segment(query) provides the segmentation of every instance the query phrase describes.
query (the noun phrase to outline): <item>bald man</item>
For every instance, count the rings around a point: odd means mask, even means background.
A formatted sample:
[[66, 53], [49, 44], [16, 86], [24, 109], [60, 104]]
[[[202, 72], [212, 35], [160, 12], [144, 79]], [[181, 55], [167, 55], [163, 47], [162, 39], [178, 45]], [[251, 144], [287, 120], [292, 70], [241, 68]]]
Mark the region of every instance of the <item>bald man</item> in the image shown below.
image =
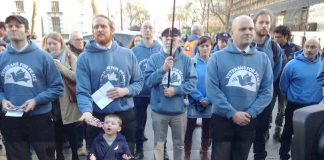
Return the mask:
[[220, 51], [221, 54], [213, 54], [208, 63], [207, 68], [207, 76], [206, 81], [207, 91], [207, 95], [212, 102], [213, 107], [212, 114], [212, 157], [213, 160], [219, 159], [224, 160], [247, 160], [249, 151], [255, 135], [256, 118], [270, 102], [272, 97], [273, 91], [272, 82], [273, 84], [273, 77], [270, 60], [265, 53], [261, 52], [256, 49], [256, 43], [252, 42], [254, 31], [254, 26], [253, 21], [249, 16], [243, 15], [233, 19], [231, 35], [232, 40], [229, 40], [228, 47]]
[[322, 88], [320, 84], [317, 80], [317, 74], [321, 66], [321, 62], [319, 50], [319, 44], [318, 40], [314, 39], [310, 39], [305, 42], [304, 47], [302, 51], [295, 52], [294, 59], [288, 62], [285, 67], [281, 76], [280, 83], [280, 88], [283, 96], [287, 97], [287, 105], [285, 111], [285, 123], [283, 131], [281, 138], [281, 145], [279, 153], [281, 160], [288, 160], [290, 157], [289, 153], [293, 132], [293, 126], [292, 122], [293, 116], [294, 111], [303, 107], [311, 105], [317, 104], [321, 101], [323, 97], [322, 92]]

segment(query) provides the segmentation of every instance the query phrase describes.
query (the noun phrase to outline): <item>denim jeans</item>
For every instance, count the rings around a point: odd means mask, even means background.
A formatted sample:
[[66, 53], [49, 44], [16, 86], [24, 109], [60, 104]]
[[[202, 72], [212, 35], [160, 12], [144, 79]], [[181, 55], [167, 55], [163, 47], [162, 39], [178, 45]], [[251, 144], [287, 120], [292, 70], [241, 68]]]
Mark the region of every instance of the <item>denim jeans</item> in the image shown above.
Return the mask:
[[147, 109], [150, 102], [150, 98], [148, 97], [133, 97], [134, 101], [136, 116], [136, 123], [137, 121], [136, 130], [136, 151], [140, 153], [144, 152], [143, 151], [144, 135], [144, 134], [147, 117]]
[[174, 160], [183, 160], [184, 156], [184, 138], [187, 120], [186, 115], [187, 115], [185, 112], [178, 115], [166, 115], [157, 113], [153, 111], [152, 112], [152, 125], [154, 133], [154, 149], [153, 151], [155, 160], [163, 160], [164, 155], [164, 146], [167, 136], [169, 126], [171, 129], [173, 145], [173, 153]]

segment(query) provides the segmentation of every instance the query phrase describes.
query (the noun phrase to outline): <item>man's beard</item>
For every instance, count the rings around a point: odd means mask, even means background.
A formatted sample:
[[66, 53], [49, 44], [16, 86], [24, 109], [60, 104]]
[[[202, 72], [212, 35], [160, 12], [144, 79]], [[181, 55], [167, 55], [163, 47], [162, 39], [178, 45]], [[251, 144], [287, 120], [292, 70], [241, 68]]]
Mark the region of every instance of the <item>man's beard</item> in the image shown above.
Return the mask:
[[257, 30], [256, 34], [261, 37], [263, 37], [267, 35], [268, 35], [269, 32], [266, 30], [263, 29], [258, 31]]
[[104, 39], [100, 38], [100, 39], [97, 37], [96, 36], [95, 41], [99, 44], [103, 46], [105, 46], [112, 41], [112, 35], [108, 36], [107, 38], [106, 35]]

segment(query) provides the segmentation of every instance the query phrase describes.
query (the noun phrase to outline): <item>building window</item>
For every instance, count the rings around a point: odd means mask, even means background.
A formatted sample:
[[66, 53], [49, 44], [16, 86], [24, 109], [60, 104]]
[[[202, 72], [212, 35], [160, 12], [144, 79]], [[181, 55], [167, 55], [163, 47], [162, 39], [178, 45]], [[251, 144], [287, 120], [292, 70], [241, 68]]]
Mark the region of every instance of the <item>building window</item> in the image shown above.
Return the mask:
[[59, 2], [57, 1], [51, 1], [51, 11], [54, 12], [59, 12]]
[[60, 19], [59, 17], [52, 17], [52, 19], [53, 31], [56, 32], [60, 33], [61, 32]]
[[16, 7], [17, 12], [24, 12], [24, 5], [23, 1], [15, 1]]

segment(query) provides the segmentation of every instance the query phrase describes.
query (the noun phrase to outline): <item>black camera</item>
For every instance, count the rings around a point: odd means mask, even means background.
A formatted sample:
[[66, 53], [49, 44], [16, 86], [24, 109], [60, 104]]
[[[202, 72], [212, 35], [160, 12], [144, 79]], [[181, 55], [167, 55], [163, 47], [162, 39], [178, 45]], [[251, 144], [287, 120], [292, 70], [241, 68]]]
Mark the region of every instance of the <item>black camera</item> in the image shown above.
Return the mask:
[[292, 160], [324, 160], [324, 103], [319, 103], [321, 104], [309, 106], [296, 110], [293, 117], [293, 122], [294, 134], [291, 147], [291, 155]]

